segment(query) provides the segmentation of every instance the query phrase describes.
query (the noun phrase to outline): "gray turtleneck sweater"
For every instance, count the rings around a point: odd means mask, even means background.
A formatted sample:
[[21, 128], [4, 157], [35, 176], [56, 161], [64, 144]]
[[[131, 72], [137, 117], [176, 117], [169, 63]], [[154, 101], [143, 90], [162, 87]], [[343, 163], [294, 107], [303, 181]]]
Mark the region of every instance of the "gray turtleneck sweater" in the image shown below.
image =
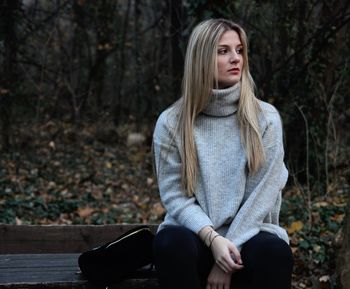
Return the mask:
[[283, 162], [284, 153], [281, 120], [278, 112], [272, 105], [259, 101], [262, 112], [259, 116], [259, 121], [266, 157], [266, 161], [256, 174], [249, 174], [247, 168], [247, 159], [241, 141], [237, 116], [237, 107], [240, 94], [240, 83], [232, 87], [220, 90], [213, 90], [212, 99], [207, 107], [196, 119], [194, 130], [194, 135], [198, 158], [198, 180], [194, 197], [187, 197], [181, 188], [181, 160], [179, 150], [181, 142], [179, 136], [175, 131], [177, 120], [177, 108], [176, 104], [165, 110], [158, 118], [153, 137], [155, 162], [159, 189], [162, 202], [167, 212], [164, 221], [160, 226], [159, 230], [168, 225], [178, 225], [186, 227], [196, 233], [206, 226], [211, 226], [218, 232], [233, 242], [240, 250], [243, 244], [260, 231], [267, 231], [277, 235], [288, 243], [288, 236], [285, 230], [280, 227], [278, 222], [281, 203], [281, 192], [287, 180], [288, 172]]

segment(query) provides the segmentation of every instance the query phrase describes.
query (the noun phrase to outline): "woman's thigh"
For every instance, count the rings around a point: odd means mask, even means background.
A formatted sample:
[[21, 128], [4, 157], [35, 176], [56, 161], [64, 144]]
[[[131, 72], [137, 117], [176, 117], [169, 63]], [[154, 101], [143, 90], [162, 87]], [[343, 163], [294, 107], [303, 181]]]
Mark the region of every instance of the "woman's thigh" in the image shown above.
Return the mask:
[[258, 268], [264, 270], [269, 270], [269, 268], [277, 269], [280, 268], [291, 268], [293, 263], [293, 259], [291, 250], [289, 245], [283, 240], [277, 236], [271, 233], [265, 232], [260, 232], [244, 244], [241, 252], [243, 261], [246, 267], [250, 269]]
[[[292, 253], [289, 245], [277, 236], [267, 232], [260, 232], [244, 244], [241, 251], [241, 255], [244, 267], [243, 271], [233, 275], [232, 282], [239, 284], [238, 288], [242, 288], [253, 289], [257, 288], [262, 289], [266, 288], [271, 289], [277, 288], [280, 289], [289, 289], [291, 285], [291, 279], [293, 263]], [[233, 285], [232, 288], [236, 288]]]
[[[170, 288], [170, 283], [174, 284], [182, 281], [187, 285], [191, 284], [192, 288], [203, 288], [206, 282], [207, 277], [214, 261], [210, 249], [207, 248], [197, 235], [188, 229], [180, 226], [169, 226], [157, 233], [154, 243], [154, 261], [158, 274], [161, 283], [168, 286], [161, 286], [165, 288]], [[180, 286], [184, 288], [185, 284]]]

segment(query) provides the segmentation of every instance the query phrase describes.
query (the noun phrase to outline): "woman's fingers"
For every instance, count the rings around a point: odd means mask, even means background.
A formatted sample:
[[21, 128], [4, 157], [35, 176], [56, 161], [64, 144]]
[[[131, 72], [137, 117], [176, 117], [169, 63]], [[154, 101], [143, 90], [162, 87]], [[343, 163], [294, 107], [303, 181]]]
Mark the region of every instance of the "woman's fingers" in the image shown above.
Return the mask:
[[226, 273], [231, 272], [231, 273], [237, 270], [239, 270], [243, 268], [243, 265], [233, 261], [231, 257], [232, 256], [226, 256], [221, 259], [219, 259], [218, 258], [217, 263], [222, 269], [222, 270], [226, 272]]
[[221, 269], [226, 273], [228, 273], [230, 271], [228, 267], [227, 266], [226, 267], [224, 263], [219, 260], [216, 260], [216, 262]]
[[234, 258], [235, 263], [242, 264], [242, 261], [240, 253], [236, 247], [237, 246], [232, 245], [230, 248], [232, 254]]
[[226, 273], [231, 273], [242, 268], [243, 268], [243, 266], [233, 263], [232, 259], [231, 261], [230, 259], [229, 262], [227, 260], [223, 259], [224, 260], [217, 260], [216, 262], [222, 270]]
[[234, 270], [233, 271], [239, 270], [244, 268], [244, 266], [239, 264], [235, 264], [234, 266]]
[[222, 265], [225, 269], [224, 271], [227, 273], [230, 272], [232, 272], [236, 265], [229, 254], [225, 254], [225, 255], [218, 259], [220, 265], [221, 263]]
[[[238, 250], [234, 244], [224, 237], [217, 235], [217, 239], [216, 237], [211, 244], [212, 253], [219, 267], [226, 273], [231, 273], [236, 270], [242, 269], [243, 268], [240, 254]], [[213, 289], [215, 288], [210, 288]]]

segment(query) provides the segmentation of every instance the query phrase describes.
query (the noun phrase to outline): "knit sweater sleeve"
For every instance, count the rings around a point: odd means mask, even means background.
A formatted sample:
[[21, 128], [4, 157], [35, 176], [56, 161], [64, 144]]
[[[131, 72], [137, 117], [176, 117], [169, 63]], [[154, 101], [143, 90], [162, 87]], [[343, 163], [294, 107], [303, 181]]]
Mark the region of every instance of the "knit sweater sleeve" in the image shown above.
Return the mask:
[[227, 232], [226, 237], [234, 243], [240, 250], [243, 244], [259, 232], [265, 218], [273, 209], [277, 199], [286, 183], [288, 176], [288, 172], [283, 161], [284, 155], [282, 126], [280, 117], [276, 109], [271, 106], [273, 112], [268, 113], [268, 118], [267, 125], [263, 134], [263, 144], [265, 152], [266, 160], [264, 164], [257, 173], [248, 175], [246, 183], [245, 200], [232, 222]]
[[173, 130], [169, 125], [169, 110], [167, 110], [161, 114], [157, 121], [153, 136], [154, 159], [158, 184], [161, 200], [168, 214], [179, 224], [197, 233], [205, 226], [214, 226], [207, 215], [198, 204], [195, 197], [190, 197], [186, 196], [181, 187], [181, 159], [177, 142], [174, 136]]

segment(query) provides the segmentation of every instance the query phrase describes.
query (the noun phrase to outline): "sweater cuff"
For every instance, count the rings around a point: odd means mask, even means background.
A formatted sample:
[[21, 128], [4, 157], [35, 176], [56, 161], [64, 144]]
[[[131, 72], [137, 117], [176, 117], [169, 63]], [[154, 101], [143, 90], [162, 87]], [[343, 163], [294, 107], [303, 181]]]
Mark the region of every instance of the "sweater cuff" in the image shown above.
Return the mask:
[[188, 218], [184, 221], [184, 226], [188, 228], [195, 233], [198, 234], [201, 229], [206, 226], [210, 226], [212, 227], [214, 226], [210, 219], [207, 217], [197, 217], [193, 216]]

